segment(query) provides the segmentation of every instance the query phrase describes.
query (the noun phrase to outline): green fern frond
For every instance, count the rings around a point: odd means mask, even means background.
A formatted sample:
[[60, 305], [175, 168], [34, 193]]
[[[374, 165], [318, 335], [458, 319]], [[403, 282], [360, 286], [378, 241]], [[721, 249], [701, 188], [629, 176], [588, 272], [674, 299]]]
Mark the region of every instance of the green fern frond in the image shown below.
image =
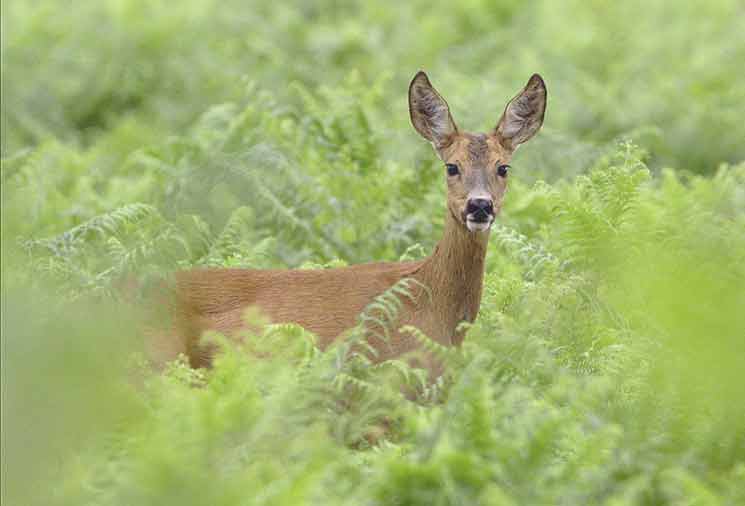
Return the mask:
[[224, 258], [240, 252], [240, 246], [248, 236], [248, 232], [252, 225], [253, 212], [250, 208], [243, 206], [232, 212], [221, 232], [212, 243], [208, 257], [217, 257]]
[[62, 256], [80, 244], [93, 238], [103, 238], [122, 234], [127, 227], [139, 225], [148, 220], [162, 221], [163, 219], [160, 213], [154, 206], [140, 203], [132, 203], [93, 218], [55, 237], [44, 239], [34, 239], [25, 241], [24, 246], [30, 250], [41, 247], [48, 249], [54, 254]]
[[500, 224], [494, 224], [492, 228], [492, 234], [495, 238], [498, 245], [510, 254], [527, 268], [526, 275], [527, 279], [534, 279], [547, 269], [556, 269], [565, 268], [568, 264], [562, 262], [555, 256], [551, 253], [545, 250], [541, 245], [529, 240], [526, 236], [511, 228]]
[[413, 337], [420, 346], [426, 351], [436, 357], [444, 363], [450, 363], [456, 359], [460, 353], [457, 348], [445, 346], [437, 342], [432, 339], [419, 329], [410, 325], [404, 325], [399, 330], [399, 332], [407, 334]]

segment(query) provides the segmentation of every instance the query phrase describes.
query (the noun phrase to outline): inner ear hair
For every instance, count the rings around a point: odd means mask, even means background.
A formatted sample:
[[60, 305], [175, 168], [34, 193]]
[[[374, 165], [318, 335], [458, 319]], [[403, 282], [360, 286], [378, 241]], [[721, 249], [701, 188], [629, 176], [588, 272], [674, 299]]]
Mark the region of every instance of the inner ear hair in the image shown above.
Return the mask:
[[452, 134], [457, 133], [457, 128], [451, 116], [447, 102], [435, 89], [431, 84], [427, 76], [423, 71], [419, 71], [414, 77], [409, 87], [409, 109], [412, 125], [422, 136], [433, 144], [437, 150], [446, 146], [452, 138]]
[[547, 99], [547, 92], [545, 84], [540, 75], [534, 74], [521, 92], [516, 95], [507, 105], [497, 125], [495, 132], [501, 143], [504, 147], [513, 150], [536, 134], [543, 124]]

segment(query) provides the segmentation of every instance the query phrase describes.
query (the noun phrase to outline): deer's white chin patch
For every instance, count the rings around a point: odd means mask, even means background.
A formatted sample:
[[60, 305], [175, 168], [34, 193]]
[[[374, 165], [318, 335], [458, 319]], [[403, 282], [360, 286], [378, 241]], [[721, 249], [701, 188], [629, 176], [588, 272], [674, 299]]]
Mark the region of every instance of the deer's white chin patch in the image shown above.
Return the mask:
[[484, 222], [477, 222], [470, 219], [466, 219], [466, 225], [469, 231], [474, 232], [484, 232], [489, 230], [494, 220], [492, 217], [488, 221]]

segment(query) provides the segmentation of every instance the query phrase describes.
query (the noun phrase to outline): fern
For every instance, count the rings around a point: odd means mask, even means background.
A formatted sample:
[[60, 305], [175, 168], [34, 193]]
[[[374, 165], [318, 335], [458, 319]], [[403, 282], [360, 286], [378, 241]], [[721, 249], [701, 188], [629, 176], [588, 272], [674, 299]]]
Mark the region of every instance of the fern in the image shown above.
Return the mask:
[[28, 251], [37, 248], [45, 248], [51, 251], [56, 256], [64, 256], [69, 254], [82, 244], [93, 239], [119, 235], [123, 234], [128, 227], [140, 225], [151, 220], [162, 220], [161, 216], [155, 207], [146, 204], [136, 203], [127, 205], [91, 219], [57, 236], [46, 239], [32, 239], [24, 241], [23, 245]]
[[[586, 264], [594, 258], [602, 257], [604, 253], [632, 214], [643, 186], [649, 180], [649, 172], [641, 160], [638, 150], [630, 143], [621, 144], [621, 155], [600, 161], [597, 168], [593, 169], [588, 176], [582, 176], [578, 178], [575, 186], [576, 190], [570, 197], [559, 197], [556, 206], [558, 210], [560, 236], [567, 255], [573, 261]], [[621, 158], [620, 164], [616, 164], [617, 158]]]
[[419, 329], [410, 325], [406, 325], [400, 328], [400, 332], [405, 333], [413, 337], [424, 350], [434, 356], [443, 363], [447, 365], [452, 365], [459, 358], [459, 352], [457, 348], [447, 347], [435, 341], [425, 334]]
[[[361, 2], [221, 2], [186, 0], [178, 4], [132, 0], [65, 2], [3, 2], [1, 181], [2, 203], [2, 502], [10, 504], [346, 505], [745, 504], [745, 443], [742, 339], [745, 275], [745, 174], [743, 128], [743, 11], [735, 0], [660, 2], [534, 2], [527, 16], [521, 2], [398, 2], [383, 9]], [[373, 300], [350, 333], [322, 352], [315, 336], [294, 324], [268, 324], [252, 313], [244, 336], [205, 336], [222, 349], [210, 370], [191, 370], [182, 356], [163, 371], [125, 369], [130, 352], [150, 349], [119, 287], [168, 277], [173, 270], [197, 267], [323, 268], [383, 260], [415, 261], [431, 250], [442, 229], [444, 194], [442, 166], [428, 144], [417, 139], [406, 113], [406, 74], [426, 61], [434, 84], [448, 97], [459, 126], [492, 130], [502, 103], [536, 68], [536, 56], [557, 103], [551, 102], [542, 131], [516, 154], [502, 225], [494, 225], [482, 299], [478, 320], [457, 329], [468, 334], [460, 349], [444, 347], [401, 321], [402, 309], [429, 296], [426, 288], [408, 280]], [[385, 342], [398, 332], [448, 371], [434, 380], [408, 356], [386, 360]], [[525, 52], [523, 33], [543, 33]], [[519, 57], [495, 61], [498, 50]]]
[[[357, 325], [350, 331], [348, 341], [353, 346], [357, 346], [373, 337], [374, 341], [382, 345], [389, 343], [391, 332], [395, 330], [399, 313], [404, 303], [402, 299], [407, 299], [413, 304], [418, 304], [420, 297], [430, 297], [429, 289], [421, 283], [413, 278], [403, 278], [374, 298], [359, 315]], [[364, 349], [373, 356], [377, 356], [378, 352], [370, 342]]]
[[534, 279], [540, 275], [545, 269], [554, 270], [568, 267], [566, 262], [562, 263], [557, 257], [547, 251], [540, 245], [531, 241], [525, 236], [515, 230], [500, 224], [494, 224], [492, 227], [492, 233], [498, 245], [510, 253], [515, 258], [519, 260], [526, 268], [526, 277], [529, 279]]
[[211, 258], [226, 258], [240, 253], [241, 246], [245, 245], [245, 240], [251, 227], [252, 213], [251, 209], [247, 207], [238, 207], [230, 216], [219, 236], [212, 242], [208, 256]]

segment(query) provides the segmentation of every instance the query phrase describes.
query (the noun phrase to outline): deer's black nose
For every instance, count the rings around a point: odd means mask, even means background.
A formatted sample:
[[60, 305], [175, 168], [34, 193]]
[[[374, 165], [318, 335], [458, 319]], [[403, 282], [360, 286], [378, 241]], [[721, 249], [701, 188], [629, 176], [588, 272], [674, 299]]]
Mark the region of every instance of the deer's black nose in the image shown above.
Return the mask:
[[473, 199], [469, 199], [467, 203], [466, 213], [475, 221], [487, 221], [493, 214], [493, 204], [491, 200], [492, 199], [477, 198]]

